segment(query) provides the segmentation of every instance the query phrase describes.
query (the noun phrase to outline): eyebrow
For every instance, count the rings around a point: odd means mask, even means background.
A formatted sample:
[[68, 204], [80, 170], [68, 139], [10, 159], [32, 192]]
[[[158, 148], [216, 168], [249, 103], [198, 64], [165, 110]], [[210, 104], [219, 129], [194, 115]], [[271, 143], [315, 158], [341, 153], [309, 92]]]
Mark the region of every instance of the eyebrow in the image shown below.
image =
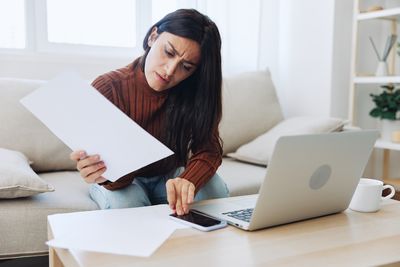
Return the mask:
[[[181, 58], [182, 56], [169, 41], [167, 41], [168, 43], [174, 51], [174, 52], [180, 56]], [[187, 60], [182, 60], [185, 61], [187, 63], [188, 63], [195, 66], [196, 64], [192, 62]]]

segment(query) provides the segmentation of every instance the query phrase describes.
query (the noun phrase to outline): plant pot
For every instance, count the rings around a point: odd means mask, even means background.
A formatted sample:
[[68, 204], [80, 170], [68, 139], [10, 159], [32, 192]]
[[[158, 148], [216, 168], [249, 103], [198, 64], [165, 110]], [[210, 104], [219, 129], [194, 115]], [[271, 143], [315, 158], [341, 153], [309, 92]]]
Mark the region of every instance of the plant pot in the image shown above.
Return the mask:
[[400, 131], [400, 120], [392, 120], [382, 119], [381, 121], [380, 119], [381, 138], [386, 141], [390, 141], [391, 143], [393, 137], [393, 133], [396, 132]]

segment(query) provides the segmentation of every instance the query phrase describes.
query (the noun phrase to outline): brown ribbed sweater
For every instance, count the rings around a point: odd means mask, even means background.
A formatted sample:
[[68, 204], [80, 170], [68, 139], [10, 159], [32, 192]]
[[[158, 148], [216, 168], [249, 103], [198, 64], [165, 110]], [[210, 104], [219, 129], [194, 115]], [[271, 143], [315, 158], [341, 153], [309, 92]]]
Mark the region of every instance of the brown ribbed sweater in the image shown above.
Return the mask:
[[[139, 63], [140, 57], [137, 60], [125, 67], [105, 74], [98, 77], [92, 84], [99, 92], [142, 127], [160, 141], [164, 143], [163, 134], [166, 111], [166, 102], [168, 95], [168, 90], [159, 92], [152, 89], [148, 84]], [[222, 149], [219, 139], [218, 129], [214, 129], [213, 134], [213, 138], [196, 151], [193, 150], [184, 172], [179, 176], [192, 182], [196, 188], [196, 192], [214, 175], [222, 160]], [[151, 177], [161, 175], [165, 175], [179, 167], [176, 157], [173, 155], [124, 176], [114, 182], [104, 185], [104, 187], [110, 190], [115, 190], [131, 184], [135, 177]], [[132, 153], [140, 153], [140, 151], [132, 151]]]

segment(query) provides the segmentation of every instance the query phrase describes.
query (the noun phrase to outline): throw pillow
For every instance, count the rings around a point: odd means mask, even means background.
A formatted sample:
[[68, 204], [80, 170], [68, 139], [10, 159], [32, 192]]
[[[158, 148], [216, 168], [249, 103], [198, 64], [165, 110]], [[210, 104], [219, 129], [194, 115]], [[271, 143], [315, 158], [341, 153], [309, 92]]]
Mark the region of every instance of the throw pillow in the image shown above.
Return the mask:
[[54, 188], [39, 177], [31, 168], [29, 164], [29, 160], [21, 152], [0, 148], [0, 198], [14, 198], [31, 196], [40, 193], [54, 191]]
[[295, 117], [284, 120], [265, 133], [259, 136], [252, 141], [239, 147], [236, 152], [227, 154], [228, 156], [238, 160], [260, 165], [266, 166], [271, 157], [276, 141], [282, 136], [308, 134], [326, 133], [343, 130], [344, 122], [342, 119], [334, 118], [325, 118], [304, 116], [302, 117]]
[[223, 141], [223, 155], [236, 151], [238, 147], [250, 141], [270, 129], [284, 119], [269, 70], [264, 71], [258, 71], [242, 73], [224, 77], [222, 92], [222, 107], [223, 109], [221, 122], [219, 126], [220, 134]]
[[25, 155], [33, 162], [31, 166], [34, 171], [41, 172], [63, 170], [76, 170], [76, 163], [69, 159], [69, 155], [72, 151], [40, 121], [18, 101], [44, 84], [46, 84], [42, 81], [7, 78], [0, 78], [0, 105], [1, 109], [0, 114], [0, 147], [8, 149], [20, 151]]

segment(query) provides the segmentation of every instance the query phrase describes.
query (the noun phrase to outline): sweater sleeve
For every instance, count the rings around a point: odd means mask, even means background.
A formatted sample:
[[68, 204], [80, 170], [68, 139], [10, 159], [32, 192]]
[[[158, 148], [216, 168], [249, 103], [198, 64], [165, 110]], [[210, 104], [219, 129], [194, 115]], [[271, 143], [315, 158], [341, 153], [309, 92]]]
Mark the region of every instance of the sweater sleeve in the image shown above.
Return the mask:
[[123, 176], [114, 182], [108, 181], [102, 185], [105, 188], [111, 191], [117, 190], [125, 187], [129, 185], [133, 182], [134, 178], [134, 177], [133, 173], [126, 174], [128, 175]]
[[222, 161], [222, 148], [219, 137], [218, 128], [214, 132], [210, 141], [197, 150], [191, 152], [193, 153], [188, 162], [185, 168], [185, 170], [180, 176], [180, 177], [188, 180], [195, 185], [195, 193], [197, 193], [211, 178], [216, 172]]

